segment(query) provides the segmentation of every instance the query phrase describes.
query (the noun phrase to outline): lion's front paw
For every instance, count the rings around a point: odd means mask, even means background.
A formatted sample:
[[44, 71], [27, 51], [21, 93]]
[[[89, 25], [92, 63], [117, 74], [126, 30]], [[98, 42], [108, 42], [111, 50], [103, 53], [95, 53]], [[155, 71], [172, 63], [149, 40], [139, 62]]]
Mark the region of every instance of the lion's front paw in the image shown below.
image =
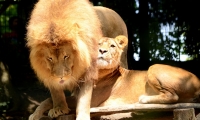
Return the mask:
[[145, 104], [148, 103], [149, 100], [149, 96], [143, 95], [142, 94], [139, 98], [139, 103]]
[[70, 110], [71, 109], [66, 108], [56, 107], [52, 109], [48, 112], [48, 116], [52, 118], [55, 118], [61, 115], [68, 114]]
[[90, 115], [88, 114], [79, 113], [76, 118], [76, 120], [90, 120]]

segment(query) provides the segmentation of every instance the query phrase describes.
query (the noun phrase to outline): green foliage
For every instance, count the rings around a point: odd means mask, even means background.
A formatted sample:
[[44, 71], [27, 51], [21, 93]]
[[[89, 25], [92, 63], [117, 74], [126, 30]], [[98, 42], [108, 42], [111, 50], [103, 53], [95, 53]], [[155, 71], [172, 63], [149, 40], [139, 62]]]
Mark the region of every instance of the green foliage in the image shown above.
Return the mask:
[[0, 27], [1, 34], [6, 33], [4, 32], [9, 32], [10, 30], [8, 26], [10, 25], [8, 25], [9, 23], [8, 22], [10, 17], [15, 16], [17, 16], [18, 15], [17, 10], [18, 5], [17, 4], [13, 4], [9, 6], [6, 10], [6, 11], [3, 12], [0, 16], [0, 23], [1, 29]]

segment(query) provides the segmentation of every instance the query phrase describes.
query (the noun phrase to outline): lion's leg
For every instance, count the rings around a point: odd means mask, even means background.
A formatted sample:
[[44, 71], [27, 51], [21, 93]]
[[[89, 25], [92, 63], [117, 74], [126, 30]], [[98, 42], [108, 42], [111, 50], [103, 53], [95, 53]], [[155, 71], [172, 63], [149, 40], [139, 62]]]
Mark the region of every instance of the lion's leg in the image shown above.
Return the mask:
[[90, 120], [90, 109], [91, 99], [93, 86], [93, 82], [89, 81], [88, 81], [84, 83], [80, 89], [80, 92], [78, 96], [77, 103], [76, 113], [77, 115], [76, 120]]
[[[170, 89], [156, 77], [156, 73], [154, 73], [154, 71], [149, 70], [147, 73], [147, 80], [148, 78], [146, 85], [147, 83], [146, 94], [147, 95], [143, 95], [139, 97], [139, 102], [142, 103], [173, 103], [177, 102], [179, 98], [177, 94], [176, 95], [175, 91], [169, 90]], [[154, 91], [154, 93], [152, 96], [152, 91]], [[150, 90], [151, 88], [151, 92]]]
[[139, 98], [139, 103], [147, 104], [148, 103], [153, 103], [151, 104], [155, 103], [159, 104], [170, 103], [174, 103], [178, 101], [178, 97], [175, 93], [175, 95], [170, 93], [171, 92], [167, 91], [163, 90], [164, 91], [161, 91], [159, 95], [154, 95], [150, 96], [146, 95], [141, 95]]
[[77, 101], [76, 116], [76, 120], [90, 120], [90, 109], [92, 93], [93, 89], [94, 81], [98, 79], [98, 71], [96, 66], [96, 62], [95, 59], [94, 59], [91, 66], [86, 73], [84, 78], [85, 80], [85, 81], [82, 85], [79, 92]]
[[58, 90], [50, 88], [51, 95], [53, 102], [53, 108], [49, 111], [48, 116], [52, 117], [50, 118], [55, 118], [59, 116], [60, 115], [68, 114], [70, 110], [68, 107], [65, 97], [64, 91], [62, 89]]
[[42, 117], [44, 113], [52, 108], [53, 108], [53, 103], [51, 98], [48, 98], [42, 102], [41, 103], [36, 109], [34, 112], [34, 113], [29, 116], [29, 120], [38, 120]]

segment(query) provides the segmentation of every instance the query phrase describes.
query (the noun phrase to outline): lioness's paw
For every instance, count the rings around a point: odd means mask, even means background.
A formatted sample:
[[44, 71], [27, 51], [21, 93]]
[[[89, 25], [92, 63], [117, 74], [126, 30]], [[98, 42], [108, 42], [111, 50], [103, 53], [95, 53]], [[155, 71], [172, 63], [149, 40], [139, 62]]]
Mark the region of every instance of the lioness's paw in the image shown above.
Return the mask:
[[61, 115], [68, 114], [70, 110], [71, 109], [65, 108], [64, 109], [60, 107], [56, 107], [52, 109], [48, 112], [48, 116], [52, 118], [55, 118]]
[[142, 94], [139, 98], [139, 103], [145, 104], [148, 103], [149, 100], [149, 96], [143, 95]]

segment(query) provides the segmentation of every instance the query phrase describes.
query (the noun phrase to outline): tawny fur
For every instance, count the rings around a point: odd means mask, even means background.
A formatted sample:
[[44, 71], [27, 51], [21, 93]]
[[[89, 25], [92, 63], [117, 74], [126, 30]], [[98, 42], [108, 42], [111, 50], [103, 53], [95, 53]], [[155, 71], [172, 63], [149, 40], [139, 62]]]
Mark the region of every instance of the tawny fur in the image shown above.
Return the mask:
[[[193, 74], [183, 69], [167, 65], [159, 64], [151, 65], [147, 71], [132, 70], [128, 70], [121, 67], [119, 58], [123, 49], [123, 47], [127, 40], [126, 37], [121, 36], [118, 38], [117, 36], [115, 39], [111, 38], [104, 38], [99, 41], [99, 45], [98, 64], [99, 74], [98, 81], [95, 81], [96, 87], [93, 91], [92, 101], [91, 103], [91, 107], [105, 106], [112, 105], [119, 105], [137, 103], [135, 102], [144, 103], [153, 103], [157, 104], [168, 103], [190, 103], [199, 102], [200, 88], [200, 82], [198, 78]], [[120, 42], [116, 41], [120, 38], [121, 40]]]
[[[85, 90], [89, 90], [87, 94], [91, 94], [93, 82], [93, 80], [97, 79], [97, 74], [96, 61], [97, 57], [98, 45], [97, 41], [102, 36], [101, 25], [97, 15], [89, 1], [81, 0], [47, 0], [40, 0], [35, 6], [30, 18], [27, 28], [27, 45], [30, 49], [30, 59], [31, 65], [38, 77], [50, 90], [53, 102], [53, 108], [49, 112], [49, 116], [53, 118], [63, 114], [67, 114], [69, 111], [68, 105], [66, 103], [64, 94], [63, 90], [67, 89], [72, 91], [74, 87], [79, 87], [80, 79], [83, 84], [80, 89], [78, 96], [77, 111], [77, 119], [89, 119], [89, 112], [91, 95], [85, 95]], [[80, 110], [85, 107], [85, 112]], [[86, 101], [84, 104], [81, 102], [85, 100]]]
[[[86, 0], [39, 0], [35, 6], [33, 10], [29, 21], [27, 27], [27, 45], [30, 49], [30, 59], [31, 65], [33, 69], [37, 75], [39, 79], [50, 90], [53, 103], [53, 108], [49, 112], [49, 116], [53, 118], [63, 114], [68, 114], [69, 110], [68, 106], [66, 102], [63, 90], [67, 89], [73, 91], [74, 89], [79, 90], [77, 97], [77, 119], [83, 119], [85, 120], [90, 119], [89, 116], [90, 101], [92, 92], [93, 80], [97, 80], [98, 73], [96, 65], [98, 50], [98, 41], [101, 37], [105, 36], [112, 37], [121, 34], [127, 36], [127, 31], [125, 23], [117, 13], [110, 9], [102, 7], [94, 7]], [[124, 56], [122, 62], [125, 67], [127, 67], [126, 52], [124, 52]], [[38, 119], [36, 116], [30, 119]]]
[[[59, 49], [54, 47], [64, 46], [66, 44], [70, 44], [73, 48], [75, 52], [74, 56], [77, 60], [73, 63], [76, 63], [73, 68], [73, 76], [75, 79], [80, 78], [88, 67], [91, 66], [91, 60], [96, 57], [97, 45], [97, 41], [102, 34], [100, 29], [100, 23], [95, 13], [87, 2], [84, 1], [72, 0], [67, 1], [63, 0], [57, 0], [56, 2], [52, 2], [55, 0], [44, 1], [46, 0], [40, 0], [36, 5], [32, 13], [27, 29], [28, 30], [27, 35], [27, 40], [28, 40], [27, 44], [30, 48], [30, 60], [33, 68], [42, 82], [48, 87], [52, 87], [57, 84], [53, 84], [50, 77], [52, 76], [50, 71], [46, 64], [46, 55], [49, 54], [47, 49]], [[77, 3], [78, 4], [85, 7], [80, 7], [77, 9], [73, 9], [77, 7]], [[90, 17], [94, 18], [90, 20], [87, 19]]]

